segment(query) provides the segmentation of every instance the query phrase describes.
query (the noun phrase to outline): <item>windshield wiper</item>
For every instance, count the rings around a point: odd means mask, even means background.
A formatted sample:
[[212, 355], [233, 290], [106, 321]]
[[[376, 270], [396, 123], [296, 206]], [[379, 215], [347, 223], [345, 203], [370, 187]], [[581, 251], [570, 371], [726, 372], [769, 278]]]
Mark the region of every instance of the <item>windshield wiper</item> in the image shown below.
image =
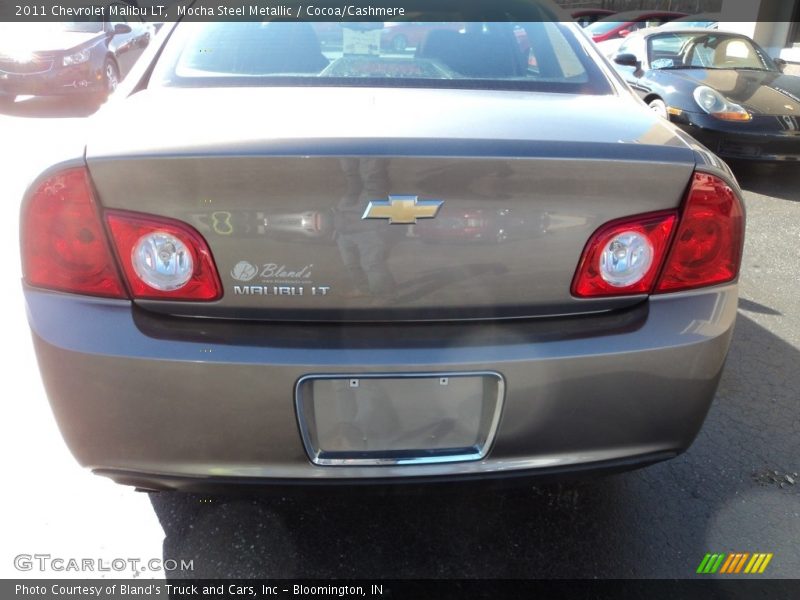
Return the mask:
[[697, 69], [712, 70], [719, 69], [718, 67], [714, 67], [695, 65], [672, 65], [674, 66], [663, 67], [654, 70], [664, 70]]

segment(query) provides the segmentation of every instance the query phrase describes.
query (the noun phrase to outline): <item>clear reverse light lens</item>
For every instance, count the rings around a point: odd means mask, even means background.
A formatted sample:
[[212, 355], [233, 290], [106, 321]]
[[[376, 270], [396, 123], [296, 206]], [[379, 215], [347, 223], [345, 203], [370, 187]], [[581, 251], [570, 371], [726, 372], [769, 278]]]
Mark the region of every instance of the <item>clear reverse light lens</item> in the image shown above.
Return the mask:
[[192, 256], [189, 250], [180, 239], [165, 232], [154, 232], [141, 237], [132, 250], [132, 263], [137, 276], [149, 286], [157, 290], [164, 291], [176, 290], [184, 286], [192, 278], [194, 267]]
[[625, 231], [616, 236], [605, 245], [600, 257], [600, 273], [603, 280], [614, 287], [627, 287], [641, 280], [647, 273], [653, 261], [653, 246], [645, 236], [632, 231]]

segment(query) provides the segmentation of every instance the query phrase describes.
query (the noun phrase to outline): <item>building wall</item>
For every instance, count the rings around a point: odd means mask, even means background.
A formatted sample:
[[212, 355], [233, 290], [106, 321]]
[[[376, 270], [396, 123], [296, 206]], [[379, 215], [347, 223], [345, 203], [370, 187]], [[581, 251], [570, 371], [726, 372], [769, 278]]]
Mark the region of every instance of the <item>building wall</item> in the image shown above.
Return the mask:
[[[723, 0], [720, 29], [734, 31], [745, 34], [752, 38], [768, 52], [770, 56], [777, 57], [782, 56], [794, 61], [796, 52], [781, 52], [792, 45], [788, 39], [789, 35], [792, 30], [792, 19], [797, 13], [797, 6], [800, 0], [754, 0], [746, 3], [739, 0]], [[800, 59], [797, 64], [790, 64], [785, 72], [796, 75], [800, 74]]]

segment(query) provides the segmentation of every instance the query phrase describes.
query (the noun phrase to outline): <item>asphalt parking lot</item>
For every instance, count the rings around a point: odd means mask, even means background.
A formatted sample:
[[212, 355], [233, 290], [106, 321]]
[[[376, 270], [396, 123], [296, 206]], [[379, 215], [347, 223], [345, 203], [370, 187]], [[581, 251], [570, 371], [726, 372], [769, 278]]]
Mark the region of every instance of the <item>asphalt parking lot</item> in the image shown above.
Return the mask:
[[[525, 482], [506, 489], [473, 484], [450, 488], [329, 491], [319, 489], [305, 494], [274, 492], [256, 496], [205, 496], [138, 493], [93, 476], [75, 465], [58, 433], [38, 377], [20, 294], [17, 237], [17, 207], [24, 184], [66, 146], [77, 142], [93, 109], [56, 100], [20, 100], [9, 114], [0, 114], [0, 190], [7, 210], [0, 239], [5, 264], [2, 282], [2, 376], [7, 385], [1, 423], [7, 483], [2, 503], [0, 577], [41, 576], [38, 572], [18, 572], [13, 557], [26, 552], [81, 557], [157, 557], [193, 560], [193, 570], [171, 576], [216, 577], [303, 577], [676, 578], [691, 577], [706, 552], [774, 552], [767, 576], [798, 577], [800, 565], [800, 309], [800, 166], [760, 167], [734, 165], [745, 192], [748, 221], [737, 327], [723, 380], [705, 425], [690, 451], [674, 460], [639, 471], [579, 482]], [[162, 575], [157, 569], [139, 576]]]

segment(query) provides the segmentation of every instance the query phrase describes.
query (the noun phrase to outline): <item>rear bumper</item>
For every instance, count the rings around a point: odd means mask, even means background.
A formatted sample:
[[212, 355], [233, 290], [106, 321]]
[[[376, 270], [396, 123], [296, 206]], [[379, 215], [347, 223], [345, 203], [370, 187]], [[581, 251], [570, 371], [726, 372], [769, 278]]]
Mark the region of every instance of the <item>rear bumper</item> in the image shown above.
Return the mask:
[[104, 469], [96, 469], [93, 473], [109, 478], [122, 485], [128, 485], [144, 491], [177, 491], [189, 493], [216, 494], [227, 494], [236, 491], [268, 490], [282, 495], [295, 492], [312, 492], [323, 485], [327, 490], [336, 489], [346, 491], [356, 486], [382, 492], [402, 484], [405, 491], [412, 489], [425, 491], [428, 486], [438, 486], [450, 488], [472, 485], [478, 479], [483, 486], [502, 489], [528, 484], [533, 479], [537, 483], [572, 482], [588, 478], [628, 471], [671, 459], [678, 455], [679, 451], [666, 451], [596, 462], [567, 464], [560, 466], [485, 472], [480, 474], [461, 474], [457, 472], [415, 477], [309, 478], [290, 478], [235, 476], [185, 476]]
[[[335, 483], [499, 477], [634, 465], [668, 458], [688, 448], [700, 428], [712, 400], [730, 343], [738, 303], [735, 284], [698, 292], [658, 297], [623, 312], [591, 317], [449, 324], [353, 325], [251, 324], [164, 318], [133, 309], [128, 302], [100, 300], [26, 289], [28, 313], [43, 378], [55, 416], [70, 449], [81, 464], [120, 481], [142, 487], [192, 489], [212, 482]], [[315, 466], [306, 455], [295, 415], [293, 392], [297, 380], [314, 373], [429, 373], [444, 371], [500, 373], [505, 381], [505, 399], [494, 445], [483, 460], [442, 464], [393, 466]]]

